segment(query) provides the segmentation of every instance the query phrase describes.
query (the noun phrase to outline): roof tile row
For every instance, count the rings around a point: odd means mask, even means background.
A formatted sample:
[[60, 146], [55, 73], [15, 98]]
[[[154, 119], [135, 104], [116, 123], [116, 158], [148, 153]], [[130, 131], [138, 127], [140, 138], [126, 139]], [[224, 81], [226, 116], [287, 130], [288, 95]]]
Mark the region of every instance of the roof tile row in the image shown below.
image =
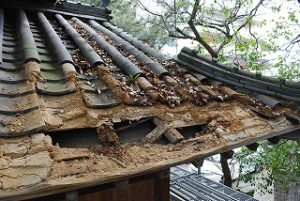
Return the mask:
[[[0, 109], [0, 135], [4, 136], [28, 134], [34, 130], [42, 130], [45, 124], [42, 115], [44, 110], [48, 110], [43, 104], [49, 96], [56, 96], [59, 100], [63, 100], [64, 95], [76, 93], [86, 103], [84, 107], [97, 109], [113, 107], [120, 104], [139, 106], [164, 105], [175, 107], [187, 103], [202, 105], [212, 100], [222, 101], [227, 95], [219, 85], [205, 84], [210, 82], [205, 76], [227, 83], [251, 89], [251, 87], [272, 92], [271, 87], [278, 85], [270, 83], [264, 88], [264, 80], [257, 81], [244, 75], [238, 74], [226, 67], [222, 68], [220, 64], [216, 64], [206, 59], [195, 57], [193, 52], [185, 49], [179, 56], [179, 63], [196, 69], [200, 74], [192, 75], [182, 69], [174, 62], [169, 60], [162, 54], [116, 27], [107, 22], [73, 18], [68, 20], [65, 15], [18, 10], [10, 13], [5, 9], [0, 9], [0, 19], [4, 19], [2, 24], [3, 36], [1, 49], [3, 53], [0, 68], [0, 102], [5, 107]], [[298, 93], [297, 89], [284, 85], [279, 87], [287, 87], [295, 93]], [[28, 115], [37, 117], [31, 120], [25, 119]], [[278, 92], [274, 93], [287, 96], [286, 92]], [[18, 129], [12, 128], [17, 125], [11, 122], [18, 122]]]
[[287, 81], [283, 79], [279, 79], [271, 78], [253, 73], [228, 67], [218, 63], [210, 60], [198, 54], [187, 48], [184, 48], [178, 56], [176, 60], [184, 66], [202, 74], [210, 78], [214, 78], [215, 79], [231, 85], [244, 88], [269, 95], [277, 96], [277, 97], [299, 102], [300, 100], [300, 83], [292, 82]]

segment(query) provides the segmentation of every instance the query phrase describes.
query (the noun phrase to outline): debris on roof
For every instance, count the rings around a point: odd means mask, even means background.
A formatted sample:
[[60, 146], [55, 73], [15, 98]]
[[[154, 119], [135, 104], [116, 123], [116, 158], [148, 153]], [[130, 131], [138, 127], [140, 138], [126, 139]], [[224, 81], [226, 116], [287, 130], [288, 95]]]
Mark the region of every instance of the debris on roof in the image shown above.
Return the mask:
[[[107, 18], [103, 19], [82, 15], [61, 12], [57, 10], [33, 9], [23, 10], [1, 2], [0, 15], [0, 34], [2, 38], [2, 60], [0, 68], [0, 198], [21, 199], [30, 198], [35, 191], [39, 197], [63, 186], [65, 191], [79, 187], [95, 185], [142, 173], [169, 167], [176, 164], [193, 160], [240, 146], [251, 144], [257, 141], [280, 135], [299, 131], [299, 126], [291, 117], [299, 116], [299, 112], [290, 106], [298, 102], [298, 85], [291, 86], [288, 82], [267, 81], [264, 77], [257, 78], [242, 72], [236, 72], [199, 57], [185, 48], [176, 61], [169, 59], [157, 51], [107, 22]], [[263, 94], [277, 96], [280, 100], [280, 104], [272, 98], [244, 93], [240, 89], [253, 90], [257, 93], [268, 92]], [[240, 87], [237, 91], [234, 87]]]

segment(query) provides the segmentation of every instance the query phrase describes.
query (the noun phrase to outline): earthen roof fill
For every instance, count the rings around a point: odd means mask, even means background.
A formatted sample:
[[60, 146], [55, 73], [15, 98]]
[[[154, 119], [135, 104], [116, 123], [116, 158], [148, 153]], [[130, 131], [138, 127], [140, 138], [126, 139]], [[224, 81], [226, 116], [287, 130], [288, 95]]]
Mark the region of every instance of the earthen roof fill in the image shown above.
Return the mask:
[[0, 49], [2, 54], [0, 64], [0, 200], [18, 200], [46, 195], [56, 192], [63, 192], [114, 181], [169, 167], [177, 164], [194, 160], [210, 155], [227, 151], [237, 147], [252, 144], [258, 141], [288, 134], [299, 132], [299, 105], [300, 89], [299, 84], [265, 77], [220, 65], [205, 58], [186, 48], [173, 60], [109, 22], [109, 12], [102, 8], [95, 8], [89, 13], [82, 12], [91, 9], [83, 5], [76, 7], [44, 7], [21, 6], [14, 1], [10, 4], [0, 1]]

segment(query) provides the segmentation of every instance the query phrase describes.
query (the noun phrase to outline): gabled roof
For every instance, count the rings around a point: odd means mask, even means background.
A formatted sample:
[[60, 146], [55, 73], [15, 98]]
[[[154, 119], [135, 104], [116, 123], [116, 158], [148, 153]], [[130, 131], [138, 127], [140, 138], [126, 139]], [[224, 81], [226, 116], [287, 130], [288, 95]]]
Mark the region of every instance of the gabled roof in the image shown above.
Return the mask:
[[[15, 0], [10, 4], [2, 1], [0, 12], [0, 48], [2, 53], [0, 70], [0, 199], [17, 200], [46, 195], [56, 192], [64, 192], [126, 178], [169, 167], [176, 164], [186, 162], [210, 155], [230, 150], [236, 147], [251, 144], [257, 141], [287, 134], [293, 134], [299, 131], [299, 113], [290, 107], [290, 101], [279, 104], [274, 100], [266, 97], [257, 99], [235, 90], [227, 83], [248, 89], [259, 81], [252, 77], [245, 85], [246, 75], [236, 82], [231, 81], [240, 75], [200, 58], [184, 50], [178, 58], [177, 63], [110, 23], [101, 13], [97, 16], [92, 13], [79, 14], [73, 10], [65, 11], [54, 9], [33, 7], [28, 3], [17, 4]], [[285, 84], [277, 84], [274, 93], [288, 95], [294, 104], [298, 97], [285, 91], [285, 87], [298, 93], [298, 89]], [[183, 67], [191, 68], [195, 71], [187, 70]], [[267, 105], [272, 102], [272, 109]], [[279, 91], [278, 85], [284, 91]]]

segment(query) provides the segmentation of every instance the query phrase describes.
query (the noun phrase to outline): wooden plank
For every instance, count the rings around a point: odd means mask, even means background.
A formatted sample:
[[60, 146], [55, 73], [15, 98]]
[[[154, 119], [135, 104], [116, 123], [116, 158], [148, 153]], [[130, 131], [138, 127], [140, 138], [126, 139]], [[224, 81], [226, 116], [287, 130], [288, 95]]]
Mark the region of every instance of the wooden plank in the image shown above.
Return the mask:
[[182, 141], [184, 138], [175, 128], [171, 128], [167, 130], [164, 134], [167, 139], [172, 143], [174, 144]]
[[[153, 121], [157, 126], [148, 134], [145, 137], [142, 141], [145, 143], [152, 143], [154, 142], [170, 129], [186, 127], [190, 126], [194, 126], [199, 125], [206, 124], [206, 122], [198, 122], [194, 121], [188, 122], [181, 120], [175, 120], [171, 122], [163, 122], [159, 119], [158, 118], [154, 118]], [[172, 131], [171, 129], [171, 135], [175, 134], [172, 132], [179, 132], [177, 131]], [[181, 140], [180, 138], [179, 142]], [[177, 135], [179, 136], [178, 133]]]
[[146, 143], [146, 142], [151, 143], [158, 139], [164, 133], [168, 130], [169, 126], [169, 124], [163, 124], [156, 126], [150, 133], [146, 135], [144, 139], [142, 141]]
[[[168, 128], [164, 134], [167, 139], [172, 143], [177, 143], [183, 140], [185, 138], [175, 129], [177, 128], [169, 128], [169, 130]], [[154, 118], [153, 122], [158, 126], [164, 124], [165, 124], [167, 123], [163, 121], [158, 119], [159, 118]]]

